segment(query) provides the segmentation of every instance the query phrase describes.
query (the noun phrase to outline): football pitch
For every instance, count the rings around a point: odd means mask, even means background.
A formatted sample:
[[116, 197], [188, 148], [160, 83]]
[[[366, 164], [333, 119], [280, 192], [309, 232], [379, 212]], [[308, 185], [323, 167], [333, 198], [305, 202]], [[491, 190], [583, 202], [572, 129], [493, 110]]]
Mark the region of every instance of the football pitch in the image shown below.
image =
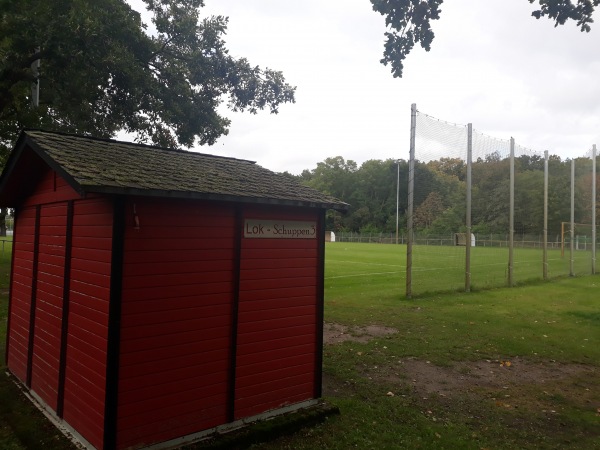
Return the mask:
[[[356, 294], [361, 292], [393, 297], [404, 296], [406, 289], [406, 245], [333, 242], [326, 244], [325, 285], [326, 293], [333, 295], [349, 290]], [[464, 290], [465, 284], [465, 247], [413, 245], [412, 290], [413, 295]], [[472, 247], [471, 252], [471, 290], [508, 286], [508, 273], [509, 251], [507, 247]], [[518, 284], [543, 279], [543, 249], [515, 248], [514, 253], [513, 276], [514, 283]], [[568, 249], [562, 257], [560, 249], [548, 249], [548, 275], [550, 279], [570, 275], [571, 258]], [[573, 257], [573, 275], [591, 275], [591, 251], [575, 251]]]

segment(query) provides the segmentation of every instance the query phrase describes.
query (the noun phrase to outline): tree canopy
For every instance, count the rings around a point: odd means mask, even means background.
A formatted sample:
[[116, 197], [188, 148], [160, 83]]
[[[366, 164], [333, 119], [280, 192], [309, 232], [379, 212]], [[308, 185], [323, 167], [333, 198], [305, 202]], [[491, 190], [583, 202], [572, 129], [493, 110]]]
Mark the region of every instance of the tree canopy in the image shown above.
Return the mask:
[[[397, 211], [401, 228], [406, 232], [407, 212], [408, 162], [403, 160], [368, 160], [359, 166], [356, 162], [338, 156], [327, 158], [311, 170], [304, 170], [298, 179], [302, 182], [351, 204], [348, 213], [327, 212], [327, 228], [338, 232], [392, 233], [395, 229]], [[441, 236], [465, 231], [466, 203], [466, 162], [460, 159], [443, 157], [438, 160], [415, 163], [414, 189], [414, 230], [422, 235]], [[472, 171], [472, 224], [474, 233], [507, 235], [509, 227], [510, 160], [494, 152], [473, 162]], [[544, 221], [544, 159], [537, 155], [523, 155], [515, 158], [515, 232], [522, 235], [542, 235]], [[570, 219], [570, 192], [571, 162], [554, 155], [549, 158], [549, 181], [548, 232], [552, 240], [561, 233], [561, 223]], [[592, 223], [592, 171], [590, 158], [576, 159], [575, 208], [575, 222]], [[597, 191], [600, 195], [600, 175], [597, 175]], [[600, 216], [600, 209], [596, 209], [597, 221]]]
[[[262, 108], [276, 114], [281, 103], [294, 101], [295, 88], [287, 84], [281, 72], [251, 65], [245, 58], [235, 58], [229, 55], [224, 39], [228, 21], [222, 16], [200, 17], [203, 0], [144, 0], [155, 28], [149, 33], [138, 14], [123, 0], [0, 0], [0, 145], [6, 153], [22, 127], [40, 128], [109, 137], [121, 130], [135, 133], [139, 141], [174, 147], [214, 143], [219, 136], [227, 133], [230, 121], [216, 110], [226, 100], [230, 110], [255, 113]], [[39, 106], [34, 106], [32, 100], [32, 84], [40, 82]], [[40, 60], [39, 74], [31, 65]]]
[[[378, 12], [385, 17], [386, 25], [389, 29], [385, 34], [384, 54], [381, 63], [391, 66], [391, 71], [394, 77], [402, 77], [405, 58], [417, 43], [427, 51], [430, 50], [434, 35], [431, 26], [431, 21], [440, 19], [442, 0], [371, 0], [374, 11]], [[554, 21], [555, 26], [562, 25], [571, 20], [575, 21], [582, 32], [590, 32], [594, 9], [600, 4], [600, 0], [526, 0], [530, 3], [537, 3], [540, 7], [532, 12], [532, 16], [538, 19], [545, 17]]]

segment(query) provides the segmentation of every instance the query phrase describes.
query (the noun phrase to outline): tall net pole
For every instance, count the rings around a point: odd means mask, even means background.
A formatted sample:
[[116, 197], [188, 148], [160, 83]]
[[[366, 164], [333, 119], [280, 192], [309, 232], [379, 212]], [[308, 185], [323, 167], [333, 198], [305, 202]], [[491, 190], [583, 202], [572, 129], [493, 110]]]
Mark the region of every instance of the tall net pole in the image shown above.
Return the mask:
[[514, 138], [511, 137], [510, 142], [510, 165], [509, 206], [509, 251], [508, 274], [508, 286], [512, 287], [514, 284], [514, 275], [513, 271], [514, 265], [514, 212], [515, 206], [514, 202], [515, 186], [515, 143]]
[[575, 159], [571, 159], [571, 182], [570, 186], [571, 190], [571, 200], [570, 223], [570, 268], [569, 270], [570, 276], [574, 276], [574, 241], [575, 219]]
[[472, 228], [471, 219], [472, 193], [471, 189], [472, 183], [472, 124], [469, 122], [467, 129], [467, 157], [466, 190], [466, 217], [465, 219], [466, 223], [465, 264], [465, 292], [470, 292], [471, 286], [471, 233]]
[[596, 172], [596, 146], [594, 143], [592, 150], [592, 274], [596, 274], [596, 245], [597, 247], [596, 238], [596, 191], [597, 187]]
[[543, 232], [543, 279], [546, 280], [548, 279], [548, 205], [549, 163], [549, 152], [546, 150], [544, 153], [544, 193]]
[[396, 209], [396, 233], [395, 237], [396, 245], [398, 245], [399, 241], [399, 194], [400, 188], [399, 190], [400, 176], [400, 160], [396, 160], [397, 168], [397, 176]]
[[415, 154], [416, 119], [417, 109], [415, 104], [411, 104], [411, 118], [410, 141], [409, 169], [408, 180], [408, 194], [407, 217], [407, 252], [406, 275], [406, 297], [411, 299], [412, 293], [412, 263], [413, 241], [413, 213], [414, 191]]

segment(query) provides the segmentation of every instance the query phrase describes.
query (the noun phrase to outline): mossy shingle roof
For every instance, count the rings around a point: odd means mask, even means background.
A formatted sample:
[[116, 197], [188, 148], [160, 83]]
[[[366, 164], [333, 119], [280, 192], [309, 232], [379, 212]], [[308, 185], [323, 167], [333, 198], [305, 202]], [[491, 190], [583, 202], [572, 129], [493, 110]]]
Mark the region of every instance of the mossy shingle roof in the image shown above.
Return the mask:
[[33, 152], [68, 182], [72, 187], [83, 195], [90, 193], [125, 194], [207, 199], [216, 200], [283, 204], [324, 208], [345, 209], [348, 205], [336, 199], [299, 183], [287, 176], [270, 171], [250, 161], [179, 150], [175, 150], [119, 141], [40, 131], [23, 131], [0, 179], [0, 204], [9, 206], [10, 197], [15, 197], [14, 187], [28, 172], [24, 164], [33, 164], [31, 155], [26, 154]]

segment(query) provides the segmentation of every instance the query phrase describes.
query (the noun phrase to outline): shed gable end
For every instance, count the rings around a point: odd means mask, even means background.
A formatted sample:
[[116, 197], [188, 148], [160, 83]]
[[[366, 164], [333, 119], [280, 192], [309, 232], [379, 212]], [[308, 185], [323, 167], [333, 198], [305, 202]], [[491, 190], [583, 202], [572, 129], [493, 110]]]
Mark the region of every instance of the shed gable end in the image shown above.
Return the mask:
[[30, 181], [31, 186], [24, 185], [25, 190], [30, 192], [23, 203], [24, 206], [39, 205], [78, 199], [80, 196], [64, 179], [48, 166], [44, 166], [38, 179]]

